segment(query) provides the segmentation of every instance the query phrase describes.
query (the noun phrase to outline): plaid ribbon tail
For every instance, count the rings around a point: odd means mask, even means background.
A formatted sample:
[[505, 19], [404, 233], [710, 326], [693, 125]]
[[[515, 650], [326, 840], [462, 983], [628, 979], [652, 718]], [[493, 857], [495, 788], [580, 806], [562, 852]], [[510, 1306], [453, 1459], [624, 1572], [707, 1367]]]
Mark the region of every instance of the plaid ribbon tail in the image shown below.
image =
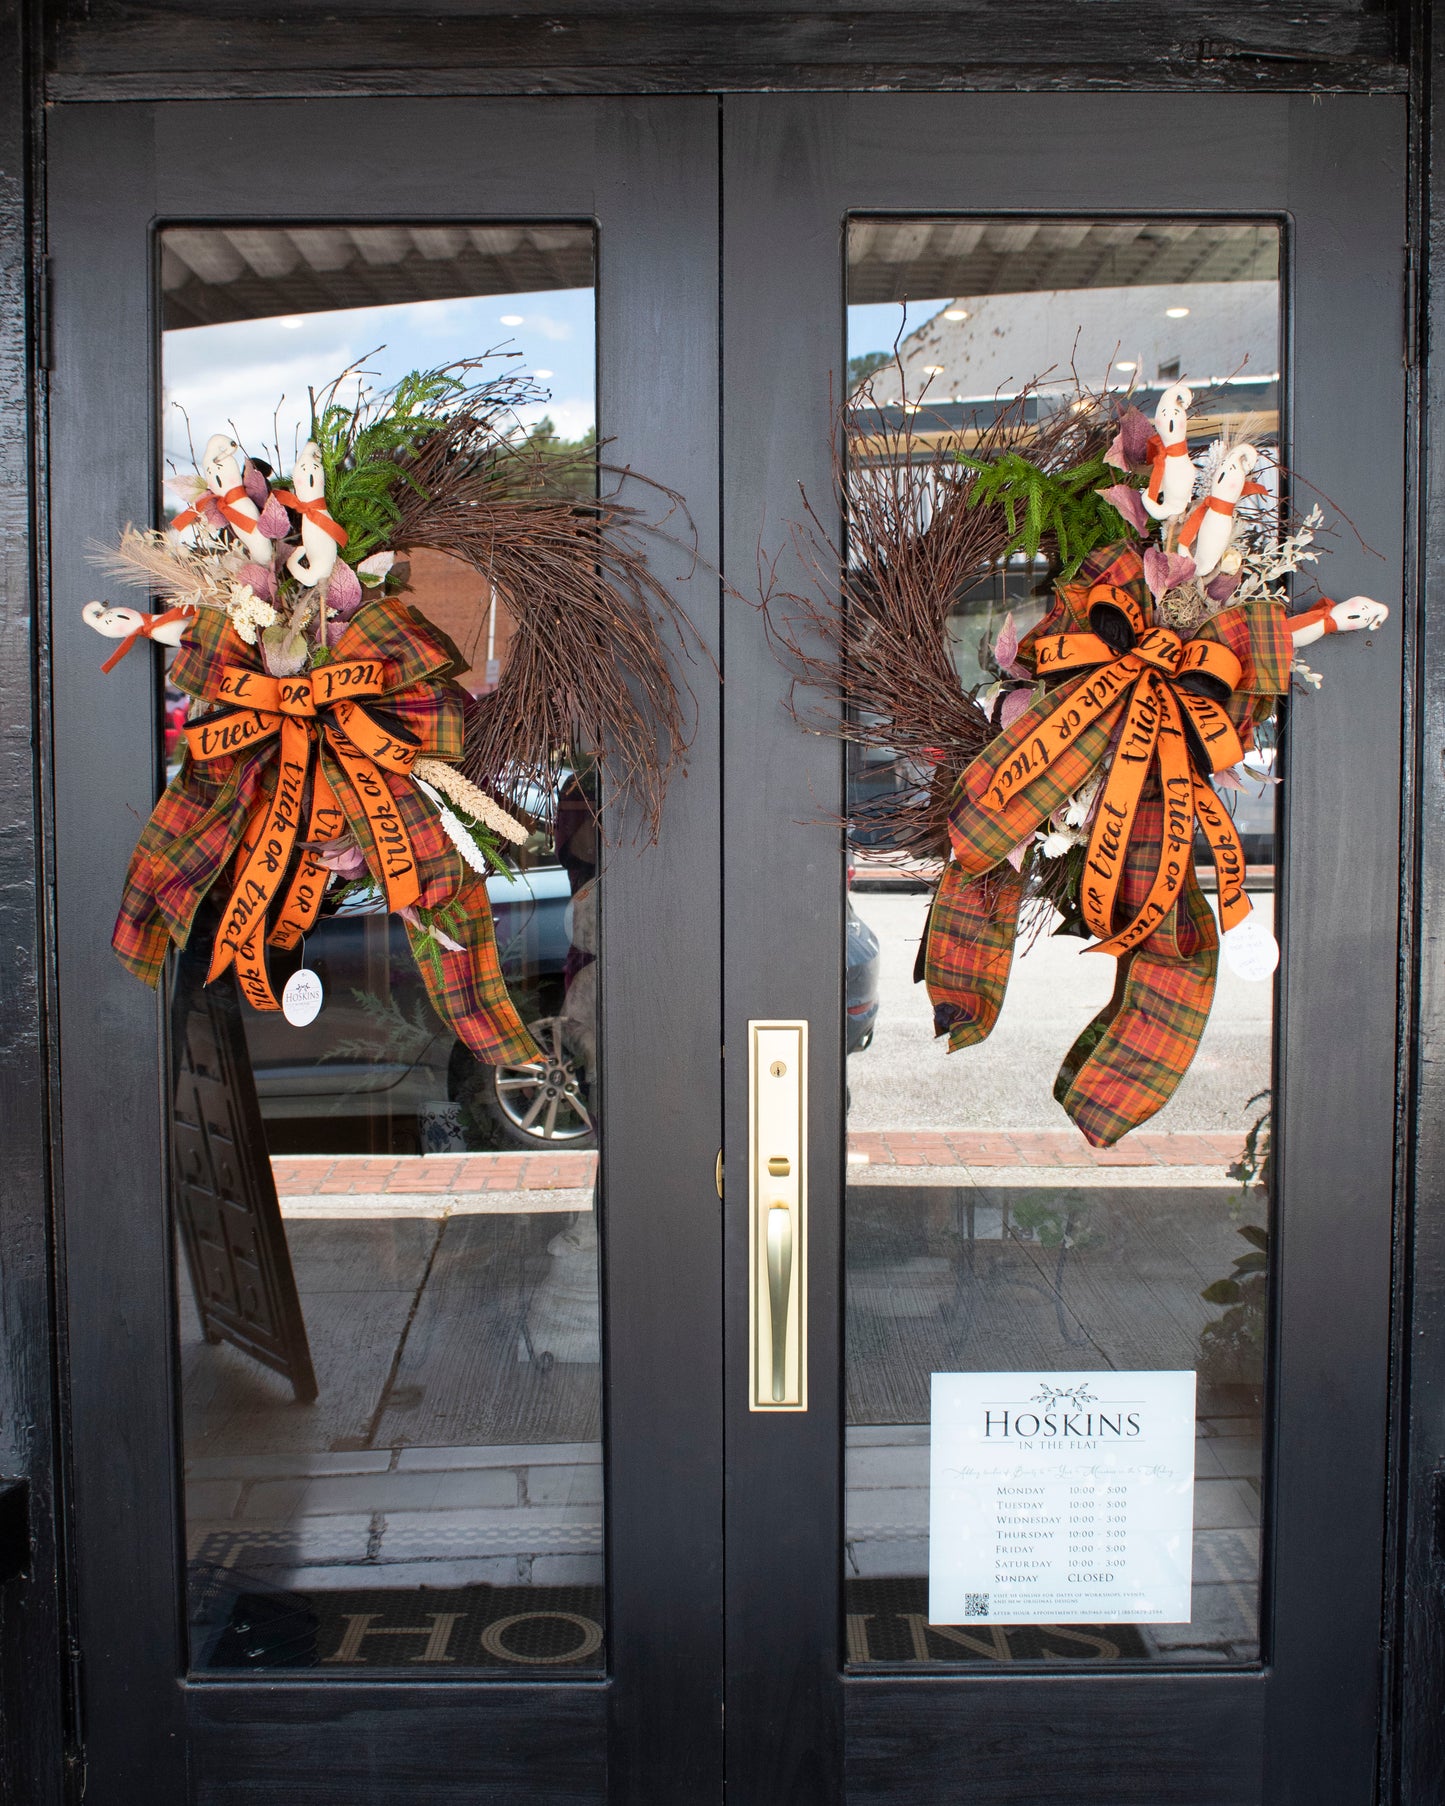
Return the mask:
[[1119, 958], [1114, 993], [1107, 1007], [1088, 1025], [1064, 1059], [1054, 1086], [1055, 1097], [1092, 1146], [1108, 1147], [1152, 1117], [1171, 1098], [1194, 1057], [1210, 1013], [1218, 971], [1218, 938], [1212, 912], [1190, 867], [1185, 890], [1158, 931], [1136, 951]]
[[414, 955], [434, 1009], [478, 1060], [490, 1065], [521, 1064], [544, 1058], [511, 1001], [501, 966], [484, 876], [468, 873], [468, 880], [451, 900], [463, 921], [453, 937], [462, 943], [462, 951], [452, 952], [428, 940], [425, 928], [407, 924]]
[[159, 980], [170, 945], [185, 946], [197, 911], [212, 886], [220, 880], [240, 840], [263, 785], [260, 770], [237, 765], [221, 779], [192, 767], [173, 780], [156, 804], [129, 861], [111, 944], [118, 958], [135, 977], [154, 988]]
[[1007, 863], [980, 877], [972, 876], [952, 860], [943, 872], [930, 912], [915, 979], [923, 978], [933, 1010], [935, 1036], [948, 1035], [950, 1053], [982, 1042], [992, 1032], [1001, 1010], [1011, 969], [1023, 891], [1023, 875]]
[[131, 974], [152, 988], [158, 984], [171, 942], [170, 933], [155, 901], [154, 886], [149, 878], [150, 860], [138, 849], [131, 860], [112, 937], [112, 946], [117, 956]]

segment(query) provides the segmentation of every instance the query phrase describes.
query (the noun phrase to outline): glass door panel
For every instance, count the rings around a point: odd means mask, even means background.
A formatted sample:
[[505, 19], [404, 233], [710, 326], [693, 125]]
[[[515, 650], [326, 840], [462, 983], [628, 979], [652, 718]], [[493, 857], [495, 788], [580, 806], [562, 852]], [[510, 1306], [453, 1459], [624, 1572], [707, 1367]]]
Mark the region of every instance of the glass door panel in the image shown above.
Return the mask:
[[[293, 951], [271, 957], [277, 989], [302, 967], [316, 974], [324, 1000], [310, 1023], [248, 1007], [229, 974], [206, 987], [203, 962], [187, 953], [172, 977], [178, 1297], [191, 1667], [198, 1671], [355, 1668], [452, 1677], [458, 1670], [599, 1672], [604, 1665], [601, 1339], [596, 1201], [598, 871], [586, 748], [567, 748], [552, 773], [503, 775], [503, 792], [521, 788], [527, 837], [487, 881], [504, 975], [546, 1060], [512, 1068], [479, 1063], [434, 1012], [400, 920], [374, 886], [338, 868], [315, 926]], [[317, 391], [336, 380], [336, 400], [383, 395], [410, 371], [484, 361], [465, 380], [496, 384], [502, 430], [544, 448], [585, 495], [596, 487], [594, 230], [558, 225], [167, 229], [161, 236], [163, 507], [173, 521], [188, 496], [200, 444], [219, 427], [283, 483], [312, 430]], [[514, 625], [506, 597], [469, 566], [424, 549], [411, 555], [405, 602], [458, 648], [462, 688], [483, 709], [504, 675]], [[177, 769], [188, 698], [165, 686], [166, 775]]]
[[[1182, 1084], [1159, 1113], [1112, 1148], [1092, 1148], [1054, 1102], [1055, 1072], [1066, 1052], [1111, 999], [1115, 962], [1095, 957], [1046, 897], [1065, 860], [1082, 861], [1090, 823], [1059, 820], [1029, 845], [1024, 875], [1041, 900], [1027, 907], [1001, 1019], [983, 1044], [948, 1056], [916, 972], [944, 840], [942, 805], [959, 772], [947, 759], [889, 747], [886, 724], [866, 717], [849, 749], [847, 958], [860, 977], [848, 1011], [845, 1567], [848, 1661], [853, 1664], [1248, 1663], [1258, 1659], [1267, 1310], [1268, 1174], [1274, 987], [1222, 967], [1206, 1031]], [[1280, 230], [1271, 224], [1138, 220], [852, 219], [848, 231], [849, 490], [863, 519], [872, 492], [918, 508], [920, 547], [943, 509], [921, 506], [970, 454], [1026, 444], [1033, 424], [1093, 408], [1105, 434], [1128, 406], [1151, 418], [1165, 388], [1184, 379], [1192, 387], [1191, 452], [1248, 438], [1277, 473], [1280, 411]], [[1197, 1374], [1191, 1604], [1185, 1622], [1076, 1619], [1014, 1624], [987, 1593], [971, 1594], [971, 1622], [935, 1622], [929, 1614], [930, 1376], [963, 1372], [1095, 1373], [1119, 1369]], [[1025, 1509], [1001, 1514], [989, 1550], [994, 1585], [1017, 1601], [1078, 1571], [1122, 1570], [1143, 1533], [1094, 1469], [1088, 1437], [1057, 1445], [1078, 1475], [1063, 1520]], [[1000, 693], [1002, 646], [1037, 625], [1052, 602], [1050, 562], [1018, 553], [943, 604], [956, 683], [988, 710]], [[1250, 900], [1266, 926], [1274, 924], [1276, 722], [1262, 724], [1228, 801], [1247, 854]], [[1212, 898], [1215, 872], [1201, 836], [1196, 852], [1201, 883]], [[1218, 606], [1182, 590], [1163, 599], [1177, 611]]]

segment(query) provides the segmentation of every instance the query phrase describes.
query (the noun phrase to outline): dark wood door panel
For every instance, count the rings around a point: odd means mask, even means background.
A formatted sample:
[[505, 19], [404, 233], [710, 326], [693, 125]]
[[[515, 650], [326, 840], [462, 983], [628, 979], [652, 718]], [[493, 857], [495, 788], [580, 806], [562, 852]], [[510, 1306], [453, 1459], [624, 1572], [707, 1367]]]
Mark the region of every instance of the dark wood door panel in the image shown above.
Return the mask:
[[480, 1800], [508, 1806], [606, 1806], [608, 1789], [606, 1685], [521, 1687], [490, 1684], [480, 1689], [460, 1685], [342, 1684], [321, 1687], [192, 1684], [184, 1690], [192, 1772], [190, 1806], [294, 1806], [300, 1774], [305, 1774], [304, 1798], [318, 1806], [355, 1806], [362, 1801], [388, 1802], [403, 1796], [437, 1806], [473, 1806]]
[[936, 1806], [940, 1798], [988, 1802], [988, 1806], [1036, 1806], [1050, 1798], [1072, 1806], [1158, 1806], [1166, 1782], [1171, 1806], [1255, 1806], [1262, 1798], [1265, 1679], [1258, 1673], [1184, 1676], [1033, 1676], [1021, 1681], [996, 1677], [968, 1682], [849, 1678], [844, 1684], [845, 1773], [849, 1806]]

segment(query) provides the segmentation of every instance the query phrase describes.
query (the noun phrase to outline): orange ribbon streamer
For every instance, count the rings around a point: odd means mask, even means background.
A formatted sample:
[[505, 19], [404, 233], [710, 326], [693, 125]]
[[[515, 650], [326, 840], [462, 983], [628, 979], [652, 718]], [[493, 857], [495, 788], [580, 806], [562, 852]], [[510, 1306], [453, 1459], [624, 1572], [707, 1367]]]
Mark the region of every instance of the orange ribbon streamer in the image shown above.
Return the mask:
[[171, 526], [178, 531], [198, 521], [208, 520], [203, 508], [206, 503], [213, 505], [229, 525], [239, 533], [255, 532], [258, 520], [242, 513], [234, 507], [235, 502], [248, 498], [244, 485], [237, 485], [222, 494], [210, 492], [198, 497], [196, 503], [175, 517]]
[[342, 548], [348, 544], [348, 534], [327, 511], [324, 499], [304, 501], [291, 492], [277, 489], [272, 491], [274, 498], [320, 528]]
[[1145, 455], [1152, 465], [1147, 491], [1150, 499], [1157, 503], [1161, 500], [1166, 459], [1170, 456], [1188, 454], [1187, 440], [1165, 445], [1158, 433], [1150, 434], [1145, 450]]
[[[995, 815], [1003, 811], [1076, 740], [1083, 727], [1122, 716], [1122, 725], [1095, 811], [1080, 897], [1082, 915], [1098, 943], [1088, 950], [1121, 956], [1137, 948], [1153, 934], [1183, 890], [1189, 874], [1195, 821], [1209, 841], [1218, 873], [1220, 917], [1226, 931], [1249, 913], [1243, 851], [1231, 817], [1198, 767], [1203, 762], [1212, 774], [1235, 765], [1244, 753], [1238, 732], [1219, 702], [1180, 686], [1183, 679], [1202, 678], [1230, 693], [1242, 678], [1241, 662], [1223, 644], [1204, 640], [1185, 642], [1165, 627], [1146, 627], [1141, 609], [1127, 591], [1105, 585], [1090, 593], [1090, 606], [1111, 605], [1127, 619], [1135, 644], [1118, 657], [1098, 632], [1062, 633], [1036, 642], [1036, 670], [1041, 677], [1074, 669], [1084, 673], [1059, 708], [1041, 724], [1005, 732], [1007, 757], [978, 803]], [[1157, 769], [1166, 815], [1156, 874], [1144, 904], [1129, 925], [1115, 931], [1113, 916], [1134, 821], [1147, 778]]]
[[[1208, 513], [1212, 511], [1232, 518], [1238, 503], [1209, 495], [1200, 502], [1189, 515], [1179, 535], [1178, 545], [1183, 549], [1193, 545]], [[1243, 486], [1241, 498], [1256, 495], [1264, 495], [1269, 492], [1264, 485], [1249, 480]]]
[[190, 620], [195, 616], [195, 609], [187, 605], [179, 605], [160, 613], [142, 618], [142, 624], [123, 639], [114, 653], [99, 668], [106, 674], [113, 670], [139, 640], [151, 638], [160, 627], [179, 621]]
[[227, 712], [204, 718], [184, 729], [191, 756], [202, 762], [236, 753], [280, 735], [275, 788], [249, 823], [238, 860], [239, 872], [224, 910], [207, 979], [210, 983], [234, 961], [243, 994], [256, 1009], [279, 1010], [266, 970], [264, 946], [292, 947], [314, 921], [325, 886], [324, 871], [311, 849], [306, 849], [268, 938], [267, 918], [296, 848], [308, 775], [312, 780], [307, 842], [335, 840], [345, 818], [316, 754], [322, 733], [366, 813], [391, 911], [414, 905], [420, 896], [416, 857], [383, 772], [407, 772], [418, 755], [419, 745], [376, 722], [357, 699], [379, 696], [386, 687], [383, 661], [367, 659], [324, 665], [292, 678], [277, 678], [228, 664], [223, 670], [219, 699], [233, 705]]

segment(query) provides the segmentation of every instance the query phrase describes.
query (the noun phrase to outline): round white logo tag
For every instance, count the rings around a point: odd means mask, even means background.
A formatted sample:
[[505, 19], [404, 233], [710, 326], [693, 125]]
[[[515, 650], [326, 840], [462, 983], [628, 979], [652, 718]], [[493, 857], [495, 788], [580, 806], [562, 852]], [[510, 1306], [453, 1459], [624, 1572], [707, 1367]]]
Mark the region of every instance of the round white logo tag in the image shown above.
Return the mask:
[[1222, 936], [1222, 942], [1225, 959], [1231, 971], [1243, 980], [1254, 982], [1267, 980], [1274, 973], [1279, 961], [1279, 948], [1276, 938], [1257, 913], [1252, 912]]
[[291, 975], [284, 986], [281, 1003], [286, 1020], [294, 1026], [305, 1026], [313, 1022], [319, 1013], [323, 1002], [323, 989], [318, 975], [312, 970], [303, 967]]

